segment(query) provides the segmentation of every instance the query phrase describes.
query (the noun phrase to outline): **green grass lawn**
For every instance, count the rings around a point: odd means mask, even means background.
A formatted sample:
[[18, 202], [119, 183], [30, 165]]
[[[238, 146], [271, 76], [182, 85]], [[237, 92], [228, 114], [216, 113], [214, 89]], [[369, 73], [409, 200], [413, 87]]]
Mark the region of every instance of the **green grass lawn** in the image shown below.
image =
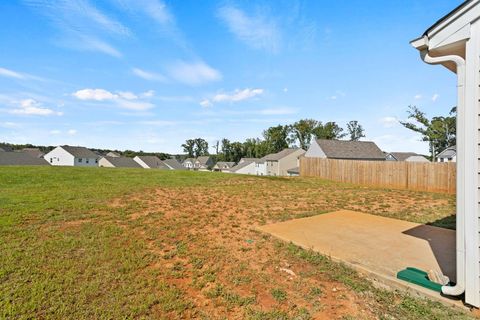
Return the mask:
[[[252, 226], [346, 208], [414, 221], [452, 227], [453, 197], [448, 195], [366, 188], [311, 179], [262, 178], [212, 173], [125, 169], [44, 167], [0, 167], [0, 318], [97, 319], [163, 318], [242, 319], [307, 319], [322, 312], [341, 318], [357, 317], [391, 319], [460, 319], [468, 316], [438, 304], [375, 288], [351, 270], [322, 256], [275, 240], [253, 230]], [[295, 280], [286, 280], [271, 266], [283, 263], [293, 264], [298, 270]], [[339, 310], [329, 310], [330, 303], [337, 306]], [[246, 197], [247, 192], [258, 197]]]

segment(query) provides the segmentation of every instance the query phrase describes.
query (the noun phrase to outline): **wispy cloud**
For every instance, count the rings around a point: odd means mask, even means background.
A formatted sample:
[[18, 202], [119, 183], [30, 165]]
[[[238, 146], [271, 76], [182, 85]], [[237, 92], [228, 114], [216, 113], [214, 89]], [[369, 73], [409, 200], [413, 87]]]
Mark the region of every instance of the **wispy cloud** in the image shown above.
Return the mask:
[[439, 94], [435, 93], [435, 95], [434, 93], [431, 99], [433, 102], [437, 102], [435, 101], [439, 98]]
[[422, 94], [416, 94], [414, 97], [415, 100], [419, 100], [422, 99], [423, 95], [422, 97]]
[[87, 0], [61, 0], [57, 1], [45, 0], [24, 0], [25, 4], [39, 12], [50, 20], [52, 24], [56, 26], [61, 35], [59, 43], [74, 49], [96, 51], [104, 53], [116, 57], [120, 57], [121, 53], [111, 45], [101, 38], [99, 34], [106, 36], [114, 36], [127, 37], [132, 35], [131, 31], [119, 21], [105, 14]]
[[282, 36], [276, 21], [272, 17], [259, 13], [250, 15], [238, 8], [233, 6], [224, 6], [218, 9], [218, 16], [227, 26], [231, 33], [233, 33], [238, 39], [254, 49], [264, 50], [270, 52], [276, 52], [280, 49]]
[[221, 73], [204, 62], [200, 61], [196, 62], [189, 62], [179, 61], [174, 63], [168, 68], [171, 77], [176, 80], [182, 83], [189, 85], [199, 85], [220, 80], [222, 79]]
[[42, 78], [29, 74], [20, 72], [5, 68], [0, 67], [0, 76], [17, 79], [22, 80], [43, 80]]
[[63, 112], [57, 112], [49, 108], [44, 107], [41, 103], [33, 99], [26, 99], [19, 101], [17, 107], [8, 111], [12, 114], [23, 115], [36, 115], [43, 116], [56, 115], [60, 116], [63, 115]]
[[184, 36], [180, 29], [177, 26], [175, 17], [165, 2], [161, 0], [110, 0], [115, 4], [122, 9], [132, 14], [141, 14], [153, 20], [158, 26], [155, 30], [165, 35], [175, 42], [183, 47], [186, 47], [186, 41]]
[[115, 106], [125, 109], [133, 110], [138, 111], [143, 111], [148, 110], [154, 107], [152, 103], [140, 99], [140, 97], [146, 97], [143, 95], [138, 95], [132, 92], [128, 91], [118, 91], [117, 93], [113, 93], [107, 90], [103, 89], [94, 89], [88, 88], [86, 89], [79, 90], [71, 94], [76, 98], [80, 100], [87, 101], [92, 101], [103, 102], [108, 101], [113, 102]]
[[151, 81], [159, 81], [164, 82], [168, 79], [166, 77], [160, 74], [148, 71], [138, 68], [132, 68], [132, 73], [137, 76], [143, 79]]
[[247, 88], [242, 90], [238, 89], [230, 93], [219, 93], [215, 95], [211, 99], [205, 99], [200, 102], [201, 107], [209, 107], [213, 105], [212, 101], [213, 102], [228, 102], [232, 103], [247, 100], [263, 94], [264, 90], [259, 88], [253, 89]]

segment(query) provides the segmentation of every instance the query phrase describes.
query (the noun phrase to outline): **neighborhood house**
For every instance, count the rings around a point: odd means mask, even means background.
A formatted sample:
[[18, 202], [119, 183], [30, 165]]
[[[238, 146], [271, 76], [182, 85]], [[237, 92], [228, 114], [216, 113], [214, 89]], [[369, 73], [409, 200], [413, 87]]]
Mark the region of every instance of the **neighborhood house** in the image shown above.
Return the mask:
[[311, 144], [304, 157], [334, 159], [356, 160], [379, 161], [385, 161], [385, 155], [374, 142], [366, 141], [352, 141], [334, 140], [316, 139]]
[[288, 170], [299, 166], [299, 158], [305, 154], [305, 151], [302, 149], [294, 149], [288, 148], [274, 154], [270, 154], [262, 158], [265, 165], [266, 175], [273, 176], [285, 176], [289, 175]]
[[54, 149], [48, 153], [44, 155], [44, 159], [51, 165], [58, 166], [83, 166], [94, 167], [98, 166], [99, 156], [90, 150], [84, 147], [70, 146], [65, 145], [63, 146], [59, 146]]
[[158, 157], [154, 156], [137, 156], [132, 159], [136, 162], [142, 167], [148, 169], [164, 169], [169, 170], [170, 168], [163, 163]]
[[112, 167], [131, 168], [141, 168], [141, 165], [134, 160], [134, 159], [126, 157], [114, 156], [104, 156], [106, 157], [102, 157], [99, 161], [99, 167]]
[[456, 146], [452, 146], [450, 147], [449, 147], [444, 150], [437, 155], [437, 162], [456, 162]]
[[386, 160], [389, 161], [397, 161], [416, 162], [430, 162], [428, 159], [423, 156], [416, 153], [410, 152], [391, 152], [386, 155]]

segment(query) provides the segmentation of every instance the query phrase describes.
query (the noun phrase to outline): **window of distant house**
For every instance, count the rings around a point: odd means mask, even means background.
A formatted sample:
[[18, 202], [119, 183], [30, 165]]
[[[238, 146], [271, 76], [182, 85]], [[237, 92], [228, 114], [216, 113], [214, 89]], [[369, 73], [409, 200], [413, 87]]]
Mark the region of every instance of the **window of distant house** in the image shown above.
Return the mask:
[[80, 163], [82, 163], [82, 158], [79, 158], [78, 161]]
[[87, 163], [89, 163], [89, 159], [87, 157], [86, 162]]
[[452, 158], [450, 157], [449, 156], [448, 161], [452, 161]]
[[98, 159], [95, 159], [95, 163], [98, 163]]
[[52, 157], [51, 159], [50, 157], [50, 163], [54, 162], [53, 161]]

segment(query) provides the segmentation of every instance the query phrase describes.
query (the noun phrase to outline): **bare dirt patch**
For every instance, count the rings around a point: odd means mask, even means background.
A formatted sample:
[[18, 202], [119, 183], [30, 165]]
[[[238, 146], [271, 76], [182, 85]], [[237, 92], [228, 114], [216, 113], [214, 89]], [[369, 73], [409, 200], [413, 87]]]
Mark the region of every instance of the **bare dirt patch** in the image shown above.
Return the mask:
[[404, 215], [406, 219], [417, 216], [418, 220], [439, 218], [435, 216], [424, 218], [433, 210], [439, 215], [439, 208], [448, 213], [449, 200], [429, 194], [415, 194], [404, 191], [371, 190], [346, 186], [335, 188], [303, 180], [293, 183], [285, 179], [271, 180], [251, 178], [235, 181], [228, 181], [214, 186], [204, 187], [160, 188], [151, 192], [111, 202], [116, 209], [140, 202], [139, 210], [133, 210], [127, 222], [131, 228], [129, 232], [145, 240], [149, 249], [158, 258], [147, 268], [148, 272], [158, 272], [159, 281], [163, 281], [181, 290], [195, 306], [182, 315], [190, 317], [241, 319], [247, 317], [274, 318], [277, 314], [299, 318], [338, 319], [347, 316], [364, 319], [373, 319], [377, 316], [372, 310], [375, 300], [348, 288], [342, 282], [332, 279], [328, 272], [285, 253], [273, 239], [256, 231], [256, 226], [268, 223], [316, 214], [343, 208], [394, 217]]

